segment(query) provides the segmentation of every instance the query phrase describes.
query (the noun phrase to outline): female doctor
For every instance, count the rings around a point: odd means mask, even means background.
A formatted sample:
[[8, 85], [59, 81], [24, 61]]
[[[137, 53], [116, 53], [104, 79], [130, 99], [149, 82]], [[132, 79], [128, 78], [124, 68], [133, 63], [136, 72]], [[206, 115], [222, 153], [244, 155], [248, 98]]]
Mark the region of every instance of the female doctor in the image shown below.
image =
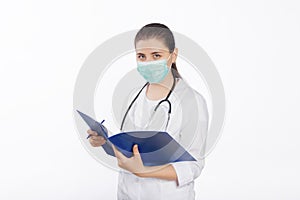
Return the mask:
[[[202, 95], [188, 85], [178, 72], [176, 65], [176, 61], [178, 50], [175, 46], [174, 36], [168, 27], [162, 24], [156, 23], [151, 23], [141, 28], [136, 35], [135, 39], [135, 43], [137, 66], [137, 70], [140, 74], [148, 82], [135, 93], [134, 98], [129, 98], [131, 101], [126, 112], [123, 117], [121, 131], [138, 130], [153, 130], [154, 127], [162, 131], [166, 131], [194, 157], [198, 161], [185, 161], [175, 162], [157, 166], [144, 166], [137, 145], [133, 145], [133, 156], [128, 158], [124, 155], [115, 147], [113, 147], [120, 169], [118, 179], [118, 200], [163, 200], [167, 199], [178, 200], [195, 200], [194, 180], [200, 175], [204, 166], [204, 157], [205, 141], [208, 128], [208, 114], [206, 102]], [[107, 141], [92, 130], [87, 131], [91, 136], [89, 140], [92, 146], [97, 147], [102, 145]], [[155, 116], [165, 116], [162, 118], [157, 117], [155, 121]]]

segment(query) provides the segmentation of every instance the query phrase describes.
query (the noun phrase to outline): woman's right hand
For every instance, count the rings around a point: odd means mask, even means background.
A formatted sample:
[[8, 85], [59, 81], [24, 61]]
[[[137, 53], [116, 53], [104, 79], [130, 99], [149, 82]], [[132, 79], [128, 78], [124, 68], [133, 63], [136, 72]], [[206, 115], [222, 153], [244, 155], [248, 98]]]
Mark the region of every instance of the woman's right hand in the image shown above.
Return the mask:
[[90, 135], [92, 135], [89, 137], [89, 141], [90, 143], [93, 147], [97, 147], [101, 146], [106, 143], [106, 139], [102, 136], [99, 136], [96, 131], [94, 131], [90, 129], [86, 132]]

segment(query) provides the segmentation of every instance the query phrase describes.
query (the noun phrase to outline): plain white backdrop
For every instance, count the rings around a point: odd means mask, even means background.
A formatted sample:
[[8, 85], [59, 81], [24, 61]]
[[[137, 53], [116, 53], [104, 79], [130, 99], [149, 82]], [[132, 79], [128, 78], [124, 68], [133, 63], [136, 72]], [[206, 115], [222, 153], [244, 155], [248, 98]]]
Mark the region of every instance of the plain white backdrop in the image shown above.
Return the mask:
[[0, 199], [7, 200], [47, 200], [116, 199], [117, 185], [117, 172], [103, 166], [90, 156], [81, 144], [74, 125], [72, 108], [73, 104], [73, 90], [76, 78], [81, 66], [88, 55], [105, 40], [124, 31], [140, 28], [147, 23], [156, 22], [164, 23], [173, 30], [183, 34], [194, 40], [206, 51], [217, 67], [223, 82], [227, 99], [226, 120], [222, 135], [213, 152], [207, 157], [206, 166], [195, 183], [196, 199], [203, 200], [250, 200], [254, 199], [295, 200], [300, 198], [299, 185], [300, 174], [299, 170], [300, 134], [299, 120], [300, 106], [299, 78], [300, 26], [300, 6], [297, 0], [261, 0], [243, 1], [239, 0], [189, 1], [113, 1], [39, 1], [0, 1], [0, 133]]

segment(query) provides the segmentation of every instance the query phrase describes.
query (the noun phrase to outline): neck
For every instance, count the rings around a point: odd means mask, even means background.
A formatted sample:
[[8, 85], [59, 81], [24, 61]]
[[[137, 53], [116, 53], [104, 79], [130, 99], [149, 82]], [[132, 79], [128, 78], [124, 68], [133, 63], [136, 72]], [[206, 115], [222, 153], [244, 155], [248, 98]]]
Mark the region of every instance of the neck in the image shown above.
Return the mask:
[[156, 100], [156, 99], [160, 99], [164, 97], [168, 94], [172, 87], [174, 79], [173, 76], [172, 71], [171, 73], [170, 69], [167, 75], [164, 79], [164, 80], [159, 83], [150, 83], [148, 87], [147, 88], [147, 94], [148, 98]]

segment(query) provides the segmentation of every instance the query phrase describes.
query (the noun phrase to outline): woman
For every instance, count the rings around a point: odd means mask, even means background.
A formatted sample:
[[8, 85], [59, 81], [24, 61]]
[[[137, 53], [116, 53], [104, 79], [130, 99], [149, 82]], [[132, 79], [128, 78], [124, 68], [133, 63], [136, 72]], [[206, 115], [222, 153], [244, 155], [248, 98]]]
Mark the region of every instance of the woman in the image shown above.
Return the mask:
[[[142, 89], [140, 89], [136, 96], [129, 106], [122, 121], [121, 130], [165, 130], [193, 156], [198, 161], [183, 161], [170, 163], [158, 166], [144, 166], [136, 144], [133, 148], [133, 156], [129, 159], [121, 153], [117, 148], [113, 147], [116, 156], [118, 160], [118, 166], [122, 169], [119, 171], [118, 196], [118, 200], [145, 200], [149, 199], [154, 200], [166, 199], [179, 200], [195, 200], [194, 181], [200, 174], [204, 166], [203, 152], [205, 148], [205, 142], [208, 126], [208, 114], [206, 102], [202, 95], [190, 87], [178, 72], [176, 65], [176, 61], [178, 50], [175, 46], [174, 36], [168, 27], [162, 24], [156, 23], [152, 23], [141, 28], [138, 32], [135, 38], [135, 42], [137, 65], [138, 72], [144, 77], [147, 82]], [[91, 145], [95, 147], [103, 145], [106, 141], [94, 131], [88, 130], [91, 135], [90, 140]], [[154, 124], [153, 113], [159, 113], [158, 110], [168, 114], [164, 115], [166, 119], [157, 120]], [[156, 111], [153, 111], [162, 100], [166, 100], [161, 103]]]

